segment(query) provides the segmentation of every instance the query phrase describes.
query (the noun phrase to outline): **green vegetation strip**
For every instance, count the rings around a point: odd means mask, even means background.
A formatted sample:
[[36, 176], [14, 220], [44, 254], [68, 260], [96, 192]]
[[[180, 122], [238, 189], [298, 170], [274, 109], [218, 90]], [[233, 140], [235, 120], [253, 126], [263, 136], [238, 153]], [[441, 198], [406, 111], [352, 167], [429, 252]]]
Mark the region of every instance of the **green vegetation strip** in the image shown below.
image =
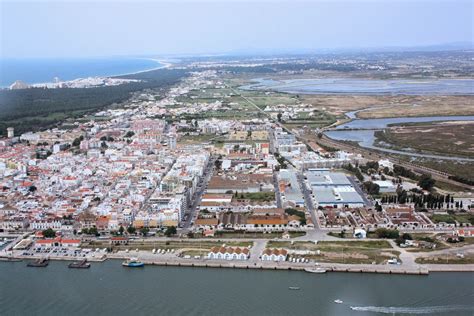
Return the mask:
[[115, 245], [111, 246], [108, 241], [95, 241], [81, 245], [84, 248], [111, 248], [115, 251], [130, 249], [131, 250], [137, 249], [150, 251], [153, 249], [197, 249], [208, 250], [214, 247], [223, 245], [235, 247], [245, 247], [252, 246], [253, 242], [243, 241], [231, 241], [229, 242], [209, 240], [198, 240], [164, 241], [153, 241], [149, 240], [139, 241], [131, 241], [125, 245]]

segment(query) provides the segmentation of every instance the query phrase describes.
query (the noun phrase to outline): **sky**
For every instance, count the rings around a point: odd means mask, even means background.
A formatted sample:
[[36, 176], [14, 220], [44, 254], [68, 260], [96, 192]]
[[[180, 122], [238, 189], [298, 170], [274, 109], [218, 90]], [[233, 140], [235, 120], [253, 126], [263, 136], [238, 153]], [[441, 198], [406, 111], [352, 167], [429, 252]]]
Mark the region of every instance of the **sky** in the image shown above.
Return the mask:
[[307, 51], [317, 51], [322, 49], [396, 47], [408, 47], [443, 44], [457, 42], [473, 42], [474, 17], [473, 2], [462, 0], [324, 0], [318, 1], [258, 0], [210, 1], [188, 0], [162, 1], [141, 0], [63, 1], [33, 0], [0, 0], [0, 58], [61, 58], [134, 55], [204, 54], [265, 52], [272, 53]]

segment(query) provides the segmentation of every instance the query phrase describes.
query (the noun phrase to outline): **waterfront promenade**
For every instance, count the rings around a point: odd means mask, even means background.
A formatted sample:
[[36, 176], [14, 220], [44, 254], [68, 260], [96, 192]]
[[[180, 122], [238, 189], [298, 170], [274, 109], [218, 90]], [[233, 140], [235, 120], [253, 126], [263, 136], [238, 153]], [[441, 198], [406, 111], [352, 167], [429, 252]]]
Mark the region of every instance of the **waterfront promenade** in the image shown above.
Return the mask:
[[[148, 265], [192, 267], [226, 268], [249, 269], [286, 270], [292, 270], [299, 271], [318, 266], [329, 272], [377, 273], [390, 274], [426, 274], [437, 271], [454, 272], [474, 272], [474, 264], [419, 264], [414, 261], [418, 257], [426, 257], [446, 254], [451, 255], [462, 251], [467, 254], [474, 253], [474, 245], [469, 245], [462, 247], [419, 253], [410, 252], [403, 248], [398, 247], [393, 241], [389, 241], [392, 247], [400, 253], [399, 257], [402, 263], [398, 265], [388, 264], [349, 264], [337, 263], [293, 262], [287, 261], [283, 262], [261, 261], [260, 256], [270, 239], [238, 239], [238, 241], [248, 241], [253, 243], [250, 249], [250, 256], [248, 260], [213, 260], [203, 257], [185, 257], [171, 252], [159, 254], [142, 250], [122, 250], [117, 252], [95, 251], [86, 252], [84, 257], [76, 257], [60, 255], [48, 255], [49, 259], [67, 261], [85, 259], [92, 262], [100, 262], [109, 259], [125, 260], [135, 256]], [[20, 259], [38, 259], [45, 256], [41, 254], [24, 255], [23, 251], [10, 251], [2, 250], [0, 254], [0, 259], [4, 261], [9, 258]], [[341, 239], [321, 234], [316, 234], [323, 239], [333, 241]], [[219, 239], [223, 243], [237, 240], [235, 239]], [[296, 240], [308, 240], [307, 236], [293, 239]]]

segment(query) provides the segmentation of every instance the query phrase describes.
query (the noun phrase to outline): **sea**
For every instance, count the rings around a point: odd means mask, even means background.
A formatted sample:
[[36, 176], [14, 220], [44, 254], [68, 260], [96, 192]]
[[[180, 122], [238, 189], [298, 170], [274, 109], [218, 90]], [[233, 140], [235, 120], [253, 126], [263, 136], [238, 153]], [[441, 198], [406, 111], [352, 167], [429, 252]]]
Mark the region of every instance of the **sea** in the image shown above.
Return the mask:
[[62, 81], [66, 81], [80, 78], [100, 76], [110, 76], [126, 74], [154, 69], [164, 66], [158, 61], [151, 58], [145, 58], [106, 57], [102, 58], [59, 59], [0, 59], [0, 87], [7, 87], [17, 80], [30, 84], [53, 82], [56, 77]]
[[[196, 315], [344, 315], [449, 315], [472, 316], [474, 312], [474, 273], [432, 273], [428, 275], [403, 275], [344, 273], [311, 274], [306, 272], [212, 268], [170, 267], [148, 266], [141, 268], [126, 268], [117, 260], [108, 260], [101, 263], [92, 263], [91, 269], [67, 269], [67, 262], [52, 261], [47, 268], [27, 268], [25, 262], [0, 262], [0, 315], [181, 315], [185, 316]], [[342, 300], [343, 304], [336, 304], [333, 300]], [[289, 287], [298, 287], [300, 290], [290, 290]]]

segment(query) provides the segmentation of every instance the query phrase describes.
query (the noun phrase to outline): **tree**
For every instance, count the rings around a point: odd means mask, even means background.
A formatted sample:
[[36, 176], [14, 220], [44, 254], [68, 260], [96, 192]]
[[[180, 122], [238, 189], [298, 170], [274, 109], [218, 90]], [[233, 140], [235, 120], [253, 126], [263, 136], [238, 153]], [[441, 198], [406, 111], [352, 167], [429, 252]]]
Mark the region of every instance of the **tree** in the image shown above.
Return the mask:
[[282, 117], [282, 113], [280, 111], [277, 115], [278, 122], [281, 122]]
[[150, 229], [148, 227], [144, 227], [142, 228], [141, 228], [140, 232], [143, 236], [147, 236], [148, 232], [149, 234]]
[[84, 138], [82, 135], [79, 137], [74, 139], [72, 143], [72, 146], [75, 147], [79, 146], [81, 142]]
[[169, 237], [176, 234], [177, 232], [177, 230], [175, 226], [168, 226], [166, 230], [164, 234], [165, 234], [165, 236]]
[[88, 232], [91, 235], [99, 236], [100, 235], [97, 229], [97, 227], [93, 226], [95, 227], [91, 227]]
[[29, 192], [35, 192], [37, 190], [36, 186], [33, 185], [29, 187]]
[[418, 182], [418, 184], [422, 189], [430, 191], [433, 187], [436, 181], [433, 179], [432, 179], [431, 175], [427, 174], [422, 174]]
[[405, 243], [405, 239], [401, 238], [403, 237], [399, 237], [395, 239], [396, 244], [399, 246], [400, 246], [400, 245]]
[[378, 195], [379, 193], [380, 188], [379, 185], [370, 181], [366, 181], [368, 182], [364, 182], [364, 186], [367, 192], [371, 195]]
[[136, 230], [136, 228], [132, 226], [128, 226], [130, 227], [127, 227], [127, 230], [128, 234], [135, 234]]
[[378, 228], [375, 232], [375, 233], [378, 238], [391, 239], [395, 239], [399, 237], [399, 232], [396, 230], [392, 230], [384, 228]]
[[375, 206], [375, 210], [376, 208], [377, 212], [382, 212], [382, 210], [383, 210], [381, 205], [380, 205], [378, 201], [376, 201]]
[[46, 238], [52, 238], [56, 237], [56, 233], [53, 229], [49, 228], [47, 229], [42, 231], [43, 236]]
[[123, 226], [120, 226], [119, 231], [118, 231], [120, 235], [123, 235], [124, 231], [125, 230]]
[[124, 137], [126, 138], [130, 138], [136, 134], [132, 131], [128, 131], [125, 135]]

